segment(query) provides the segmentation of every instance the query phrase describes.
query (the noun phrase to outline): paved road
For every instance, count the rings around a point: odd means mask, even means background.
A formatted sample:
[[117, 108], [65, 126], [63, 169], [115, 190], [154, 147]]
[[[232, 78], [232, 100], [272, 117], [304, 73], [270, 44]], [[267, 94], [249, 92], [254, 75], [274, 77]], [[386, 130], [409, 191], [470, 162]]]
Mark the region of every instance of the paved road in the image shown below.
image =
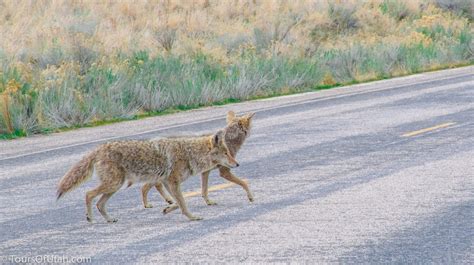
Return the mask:
[[[473, 263], [474, 214], [474, 66], [318, 92], [204, 109], [178, 114], [19, 140], [0, 142], [0, 257], [7, 263], [45, 255], [50, 259], [89, 257], [93, 263], [247, 262], [376, 263]], [[257, 111], [252, 135], [238, 156], [241, 166], [233, 172], [248, 180], [257, 201], [249, 203], [242, 188], [234, 186], [213, 192], [209, 196], [219, 204], [207, 207], [199, 196], [186, 199], [191, 212], [206, 219], [191, 223], [177, 211], [164, 217], [161, 213], [162, 203], [156, 191], [149, 194], [156, 208], [144, 209], [141, 205], [138, 185], [120, 191], [109, 202], [109, 212], [120, 221], [115, 224], [106, 224], [95, 210], [96, 224], [87, 224], [84, 213], [84, 192], [96, 184], [94, 180], [72, 192], [59, 202], [55, 202], [55, 187], [61, 176], [86, 152], [98, 144], [109, 139], [134, 138], [138, 139], [175, 134], [196, 134], [223, 127], [225, 113], [229, 108], [240, 112]], [[183, 185], [189, 192], [199, 188], [199, 177], [193, 177]], [[226, 182], [214, 173], [211, 177], [211, 186]]]

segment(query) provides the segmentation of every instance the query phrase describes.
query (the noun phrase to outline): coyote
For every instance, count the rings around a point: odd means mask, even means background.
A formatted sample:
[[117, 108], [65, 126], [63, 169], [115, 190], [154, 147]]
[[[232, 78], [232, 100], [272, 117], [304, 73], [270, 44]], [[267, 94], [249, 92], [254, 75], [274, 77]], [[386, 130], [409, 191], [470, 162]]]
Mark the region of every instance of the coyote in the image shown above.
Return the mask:
[[92, 212], [91, 203], [96, 196], [103, 194], [97, 203], [97, 207], [102, 216], [109, 222], [115, 222], [118, 220], [107, 215], [105, 203], [123, 184], [126, 180], [132, 183], [137, 182], [143, 182], [155, 184], [161, 182], [176, 202], [175, 208], [180, 208], [183, 214], [191, 220], [201, 220], [202, 218], [194, 216], [187, 209], [184, 198], [180, 189], [180, 183], [193, 175], [208, 171], [218, 165], [231, 168], [239, 166], [225, 143], [226, 130], [224, 129], [213, 135], [166, 138], [140, 141], [119, 141], [106, 143], [99, 146], [93, 151], [84, 157], [65, 174], [58, 184], [57, 199], [90, 178], [93, 172], [94, 168], [100, 180], [100, 184], [94, 189], [86, 192], [86, 216], [88, 221], [92, 223]]
[[[236, 116], [232, 110], [227, 113], [227, 122], [225, 138], [225, 143], [229, 150], [232, 157], [235, 157], [245, 140], [249, 135], [253, 118], [256, 113], [249, 113], [242, 116]], [[249, 201], [253, 202], [254, 198], [248, 186], [244, 181], [232, 174], [228, 167], [217, 165], [220, 173], [220, 176], [227, 180], [239, 185], [246, 191]], [[163, 184], [159, 182], [157, 184], [147, 183], [142, 187], [142, 197], [144, 208], [150, 208], [153, 206], [148, 202], [147, 195], [151, 188], [154, 186], [167, 203], [173, 204], [173, 200], [167, 195], [163, 188]], [[202, 173], [201, 178], [202, 197], [207, 205], [212, 205], [217, 204], [208, 198], [208, 178], [211, 170]], [[162, 211], [166, 214], [178, 207], [175, 206], [169, 206]]]

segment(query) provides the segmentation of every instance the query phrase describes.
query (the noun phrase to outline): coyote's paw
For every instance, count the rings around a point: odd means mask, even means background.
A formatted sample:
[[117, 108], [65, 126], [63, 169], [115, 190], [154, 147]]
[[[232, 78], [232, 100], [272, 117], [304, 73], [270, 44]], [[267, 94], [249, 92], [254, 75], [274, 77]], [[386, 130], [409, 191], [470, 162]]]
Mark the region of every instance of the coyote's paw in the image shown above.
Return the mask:
[[213, 205], [217, 205], [217, 203], [213, 201], [209, 200], [206, 200], [206, 204], [210, 206]]
[[254, 202], [254, 197], [251, 195], [249, 195], [248, 198], [250, 202]]
[[169, 206], [164, 208], [162, 212], [163, 212], [164, 216], [165, 215], [171, 212], [173, 209], [171, 206], [172, 205]]
[[115, 218], [110, 218], [112, 219], [108, 219], [107, 222], [110, 223], [115, 223], [119, 220]]
[[153, 208], [153, 205], [149, 203], [148, 203], [144, 205], [144, 208]]
[[90, 223], [94, 222], [93, 221], [93, 220], [90, 216], [86, 215], [86, 220]]
[[174, 201], [170, 199], [166, 199], [166, 202], [171, 205], [174, 204]]
[[201, 217], [194, 216], [190, 216], [189, 219], [191, 221], [196, 221], [203, 220], [203, 218]]

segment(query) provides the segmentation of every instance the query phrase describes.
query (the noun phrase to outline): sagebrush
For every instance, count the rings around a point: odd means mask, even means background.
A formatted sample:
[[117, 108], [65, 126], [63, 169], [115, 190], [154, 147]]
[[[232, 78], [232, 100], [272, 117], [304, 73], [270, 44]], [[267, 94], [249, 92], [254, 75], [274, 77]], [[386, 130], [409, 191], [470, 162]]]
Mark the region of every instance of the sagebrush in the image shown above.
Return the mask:
[[21, 135], [89, 124], [108, 120], [125, 119], [174, 108], [187, 108], [224, 102], [303, 91], [323, 86], [370, 80], [471, 63], [474, 57], [473, 27], [473, 2], [468, 0], [444, 1], [439, 0], [299, 1], [246, 0], [232, 1], [175, 1], [4, 1], [0, 2], [0, 135]]

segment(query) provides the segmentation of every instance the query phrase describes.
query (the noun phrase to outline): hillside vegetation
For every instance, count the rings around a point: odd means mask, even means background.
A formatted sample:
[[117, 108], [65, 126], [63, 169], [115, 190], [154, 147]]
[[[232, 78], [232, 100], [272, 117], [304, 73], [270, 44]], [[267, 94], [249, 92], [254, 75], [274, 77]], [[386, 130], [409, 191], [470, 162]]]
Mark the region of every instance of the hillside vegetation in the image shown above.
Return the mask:
[[152, 114], [172, 109], [179, 109], [315, 89], [330, 86], [383, 78], [474, 63], [473, 1], [467, 0], [399, 0], [337, 1], [281, 1], [277, 0], [193, 1], [19, 1], [7, 0], [0, 3], [0, 134], [7, 137], [36, 133]]

